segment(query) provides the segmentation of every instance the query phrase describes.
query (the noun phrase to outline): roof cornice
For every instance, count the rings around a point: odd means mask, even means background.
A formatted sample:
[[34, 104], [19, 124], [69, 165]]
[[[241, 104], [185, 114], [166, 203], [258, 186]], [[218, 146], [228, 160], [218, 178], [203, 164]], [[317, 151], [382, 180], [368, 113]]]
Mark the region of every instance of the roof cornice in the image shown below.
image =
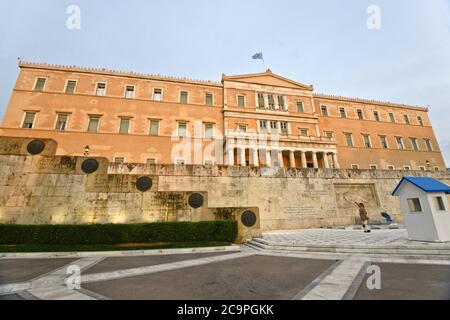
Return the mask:
[[423, 111], [428, 112], [430, 108], [426, 107], [416, 106], [396, 103], [383, 101], [366, 99], [358, 98], [347, 97], [320, 93], [313, 93], [313, 98], [320, 98], [329, 100], [333, 100], [345, 102], [352, 102], [370, 104], [382, 106], [387, 106], [396, 108], [409, 109]]
[[19, 61], [19, 68], [27, 68], [49, 70], [72, 72], [85, 73], [92, 73], [109, 76], [130, 77], [128, 78], [144, 79], [166, 81], [183, 83], [212, 86], [221, 87], [223, 85], [219, 82], [208, 80], [199, 80], [182, 77], [167, 76], [156, 74], [148, 74], [130, 71], [130, 72], [121, 71], [105, 69], [81, 67], [77, 66], [73, 66], [59, 65], [43, 63], [36, 63], [24, 61]]

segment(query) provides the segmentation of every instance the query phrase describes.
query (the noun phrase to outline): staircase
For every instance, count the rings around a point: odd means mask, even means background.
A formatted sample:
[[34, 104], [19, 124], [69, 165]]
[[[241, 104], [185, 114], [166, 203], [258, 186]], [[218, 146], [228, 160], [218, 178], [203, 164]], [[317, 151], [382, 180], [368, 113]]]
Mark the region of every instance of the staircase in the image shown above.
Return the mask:
[[317, 245], [305, 244], [294, 242], [274, 242], [268, 241], [263, 238], [254, 238], [246, 244], [250, 247], [259, 250], [265, 250], [279, 252], [306, 254], [312, 254], [326, 256], [348, 256], [366, 258], [398, 258], [416, 260], [445, 260], [450, 261], [450, 244], [444, 244], [426, 243], [402, 245], [346, 245], [342, 244], [334, 245]]

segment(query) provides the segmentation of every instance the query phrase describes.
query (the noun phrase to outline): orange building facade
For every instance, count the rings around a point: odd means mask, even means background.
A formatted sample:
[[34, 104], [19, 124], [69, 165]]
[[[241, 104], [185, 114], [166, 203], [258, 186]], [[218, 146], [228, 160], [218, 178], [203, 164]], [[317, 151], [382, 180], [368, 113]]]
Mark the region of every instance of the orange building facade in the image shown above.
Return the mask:
[[84, 155], [106, 157], [112, 162], [139, 163], [226, 165], [309, 168], [341, 168], [391, 170], [445, 170], [445, 165], [429, 119], [428, 108], [375, 101], [315, 94], [312, 86], [299, 83], [267, 71], [262, 73], [233, 76], [223, 75], [221, 82], [203, 81], [135, 73], [21, 62], [19, 75], [3, 120], [0, 135], [55, 139], [58, 143], [57, 155]]

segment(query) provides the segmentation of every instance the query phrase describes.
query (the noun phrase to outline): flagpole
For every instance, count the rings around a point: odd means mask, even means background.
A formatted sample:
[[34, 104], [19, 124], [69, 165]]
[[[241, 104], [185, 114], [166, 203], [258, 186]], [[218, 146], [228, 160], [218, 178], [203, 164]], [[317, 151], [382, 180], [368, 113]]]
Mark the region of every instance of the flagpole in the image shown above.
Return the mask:
[[265, 64], [263, 51], [261, 51], [262, 57], [263, 66], [264, 70], [263, 70], [265, 73], [266, 69]]

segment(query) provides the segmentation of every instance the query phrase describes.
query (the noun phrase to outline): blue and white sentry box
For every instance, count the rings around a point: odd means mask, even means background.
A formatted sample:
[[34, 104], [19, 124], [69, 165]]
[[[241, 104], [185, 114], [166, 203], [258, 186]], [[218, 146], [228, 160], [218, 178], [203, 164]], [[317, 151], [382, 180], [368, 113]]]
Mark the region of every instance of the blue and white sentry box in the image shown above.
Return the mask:
[[450, 213], [449, 202], [447, 196], [450, 192], [450, 187], [433, 178], [427, 177], [407, 177], [402, 178], [392, 194], [394, 196], [399, 196], [409, 239], [419, 241], [446, 242], [450, 241]]

